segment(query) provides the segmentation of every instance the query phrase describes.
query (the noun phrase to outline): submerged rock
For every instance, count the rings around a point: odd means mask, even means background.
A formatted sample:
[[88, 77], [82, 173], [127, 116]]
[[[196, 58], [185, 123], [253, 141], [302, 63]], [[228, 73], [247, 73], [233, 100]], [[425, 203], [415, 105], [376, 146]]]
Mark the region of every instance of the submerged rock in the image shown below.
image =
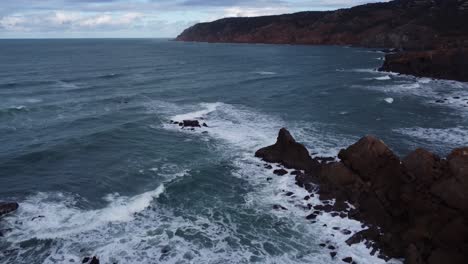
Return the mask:
[[185, 127], [201, 127], [199, 121], [197, 120], [183, 120], [182, 125]]
[[18, 203], [14, 202], [0, 202], [0, 216], [7, 214], [14, 211], [18, 209], [19, 206]]

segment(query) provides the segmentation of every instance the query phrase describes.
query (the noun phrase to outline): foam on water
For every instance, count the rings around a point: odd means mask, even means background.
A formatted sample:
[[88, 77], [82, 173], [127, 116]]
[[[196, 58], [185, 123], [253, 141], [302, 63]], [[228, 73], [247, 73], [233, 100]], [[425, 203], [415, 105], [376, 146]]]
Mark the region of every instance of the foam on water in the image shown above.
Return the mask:
[[445, 147], [452, 148], [464, 146], [468, 146], [468, 128], [464, 127], [442, 128], [429, 128], [416, 127], [412, 128], [408, 128], [394, 129], [395, 132], [413, 137], [423, 141], [427, 141], [431, 143], [431, 145], [440, 145]]
[[278, 74], [276, 72], [268, 71], [256, 71], [258, 72], [253, 72], [260, 75], [274, 75]]
[[97, 229], [110, 223], [121, 222], [128, 222], [133, 220], [135, 213], [141, 212], [149, 206], [152, 200], [158, 197], [164, 192], [164, 185], [160, 185], [157, 189], [132, 197], [122, 197], [117, 194], [107, 195], [104, 199], [110, 203], [106, 208], [91, 210], [83, 210], [75, 207], [76, 199], [61, 193], [54, 194], [46, 193], [40, 193], [31, 197], [20, 203], [20, 208], [14, 218], [15, 222], [11, 222], [13, 232], [8, 234], [8, 239], [18, 240], [26, 240], [32, 238], [42, 239], [59, 238], [65, 238], [73, 234], [81, 233]]
[[381, 80], [382, 81], [387, 80], [391, 80], [391, 77], [388, 75], [384, 75], [386, 76], [376, 77], [373, 79], [377, 80]]
[[390, 97], [388, 98], [386, 98], [383, 100], [389, 104], [392, 104], [394, 101], [394, 99]]
[[201, 105], [204, 109], [200, 110], [184, 114], [177, 115], [172, 118], [172, 120], [180, 122], [184, 120], [198, 119], [216, 110], [221, 104], [222, 103], [202, 103]]
[[392, 83], [386, 81], [386, 85], [377, 85], [373, 84], [369, 85], [356, 85], [351, 87], [370, 89], [389, 94], [397, 94], [405, 96], [409, 95], [422, 99], [425, 104], [443, 106], [456, 109], [461, 110], [460, 114], [465, 114], [468, 110], [468, 83], [464, 83], [455, 81], [442, 80], [438, 80], [427, 78], [418, 78], [413, 76], [403, 75], [396, 76], [395, 73], [383, 72], [378, 72], [368, 69], [356, 69], [352, 71], [373, 74], [388, 74], [395, 75], [394, 78], [388, 75], [368, 78], [366, 79], [387, 80], [393, 80]]
[[[200, 104], [200, 110], [185, 114], [170, 117], [171, 120], [180, 120], [180, 116], [197, 116], [210, 126], [193, 131], [181, 129], [176, 125], [164, 125], [165, 128], [178, 132], [194, 134], [203, 137], [209, 136], [219, 140], [224, 152], [229, 154], [236, 153], [231, 159], [236, 169], [232, 172], [233, 176], [243, 179], [247, 179], [254, 189], [244, 197], [247, 206], [261, 214], [269, 211], [273, 215], [289, 223], [294, 223], [293, 229], [298, 232], [291, 238], [296, 247], [311, 250], [315, 253], [300, 252], [301, 259], [292, 258], [294, 254], [286, 254], [274, 262], [268, 261], [266, 263], [332, 263], [336, 260], [331, 259], [328, 250], [319, 247], [318, 243], [327, 242], [337, 246], [337, 259], [350, 256], [359, 263], [384, 263], [386, 262], [370, 254], [370, 250], [363, 244], [348, 246], [343, 242], [350, 237], [332, 228], [337, 227], [355, 232], [362, 230], [361, 223], [353, 220], [334, 217], [326, 213], [319, 216], [316, 223], [311, 223], [304, 217], [313, 212], [307, 207], [308, 202], [314, 205], [321, 204], [316, 195], [312, 200], [306, 201], [302, 198], [309, 194], [306, 190], [297, 186], [294, 177], [290, 175], [281, 177], [274, 175], [271, 170], [265, 169], [262, 161], [254, 157], [254, 151], [259, 148], [274, 143], [279, 128], [285, 126], [289, 128], [298, 141], [302, 142], [309, 146], [314, 146], [312, 151], [318, 156], [335, 156], [340, 149], [352, 140], [335, 137], [325, 136], [312, 126], [320, 124], [288, 123], [278, 118], [259, 113], [247, 108], [217, 102], [210, 104]], [[272, 210], [273, 205], [280, 205], [288, 210], [282, 211]], [[284, 194], [289, 191], [294, 192], [293, 196], [288, 197]], [[389, 263], [401, 263], [397, 260], [393, 260]], [[315, 240], [315, 244], [310, 242]]]

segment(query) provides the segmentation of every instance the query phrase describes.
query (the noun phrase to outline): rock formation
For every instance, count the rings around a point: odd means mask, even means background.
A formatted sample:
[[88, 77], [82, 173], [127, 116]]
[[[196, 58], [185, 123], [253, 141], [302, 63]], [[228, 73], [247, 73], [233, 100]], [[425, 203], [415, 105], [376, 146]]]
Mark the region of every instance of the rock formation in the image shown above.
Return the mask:
[[9, 213], [14, 211], [18, 209], [19, 206], [18, 203], [14, 202], [0, 202], [0, 216], [2, 216]]
[[[363, 222], [369, 228], [353, 235], [347, 242], [350, 245], [366, 240], [368, 245], [382, 250], [382, 257], [405, 258], [405, 264], [438, 264], [446, 263], [457, 264], [468, 263], [468, 148], [454, 149], [445, 160], [424, 149], [416, 149], [401, 161], [384, 142], [372, 136], [367, 136], [339, 153], [340, 161], [326, 164], [318, 163], [311, 158], [305, 147], [295, 141], [285, 128], [279, 132], [278, 141], [275, 145], [259, 150], [260, 157], [269, 162], [278, 162], [295, 169], [314, 168], [296, 176], [296, 180], [299, 186], [318, 185], [321, 200], [336, 199], [334, 205], [317, 205], [312, 208], [319, 211], [333, 212], [337, 215], [345, 215]], [[347, 208], [346, 202], [352, 204], [355, 209]], [[310, 217], [316, 218], [319, 212], [315, 211]], [[295, 163], [291, 160], [300, 161]]]
[[[187, 29], [178, 36], [176, 40], [183, 41], [246, 43], [295, 44], [328, 45], [346, 45], [376, 48], [394, 48], [398, 50], [415, 51], [439, 50], [435, 52], [423, 53], [405, 53], [387, 57], [388, 61], [382, 69], [420, 76], [454, 79], [464, 81], [468, 79], [466, 72], [466, 59], [460, 59], [456, 58], [460, 48], [468, 48], [468, 0], [395, 0], [389, 2], [368, 4], [334, 11], [316, 12], [304, 12], [274, 16], [226, 18], [207, 23], [199, 23]], [[462, 49], [465, 58], [467, 51]], [[448, 63], [454, 59], [455, 64]]]
[[468, 48], [455, 48], [453, 49], [443, 49], [424, 51], [403, 52], [386, 55], [384, 65], [378, 70], [385, 71], [396, 72], [409, 75], [413, 75], [423, 77], [428, 77], [440, 79], [450, 79], [468, 82]]
[[275, 144], [271, 146], [260, 149], [255, 154], [256, 157], [259, 157], [268, 162], [280, 163], [288, 168], [295, 168], [301, 170], [310, 170], [318, 163], [313, 161], [309, 154], [308, 150], [301, 144], [296, 142], [294, 138], [291, 135], [286, 129], [282, 128], [280, 131]]

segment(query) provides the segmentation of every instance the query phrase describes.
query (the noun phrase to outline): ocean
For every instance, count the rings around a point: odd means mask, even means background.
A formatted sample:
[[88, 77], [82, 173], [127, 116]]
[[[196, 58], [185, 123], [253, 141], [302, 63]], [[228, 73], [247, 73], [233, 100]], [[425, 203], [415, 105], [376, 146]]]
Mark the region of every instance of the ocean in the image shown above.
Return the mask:
[[[344, 242], [349, 236], [343, 230], [357, 231], [362, 229], [361, 223], [323, 213], [313, 222], [304, 217], [311, 213], [307, 205], [320, 203], [316, 196], [307, 202], [304, 198], [309, 193], [295, 185], [293, 175], [277, 176], [253, 155], [257, 149], [274, 143], [279, 129], [285, 127], [316, 156], [331, 157], [366, 134], [373, 134], [385, 141], [398, 155], [403, 156], [419, 146], [444, 156], [453, 148], [468, 144], [468, 84], [377, 72], [385, 54], [375, 50], [352, 47], [186, 43], [162, 39], [75, 39], [71, 40], [0, 40], [0, 200], [13, 200], [20, 204], [19, 210], [0, 220], [0, 263], [80, 263], [84, 257], [97, 256], [104, 263], [329, 263], [350, 256], [358, 263], [385, 263], [362, 244], [349, 247]], [[170, 120], [181, 120], [201, 117], [208, 126], [193, 131], [170, 124]], [[274, 210], [273, 205], [280, 205], [288, 210]], [[335, 250], [322, 247], [322, 243], [333, 245]], [[333, 260], [330, 255], [331, 250], [339, 253]]]

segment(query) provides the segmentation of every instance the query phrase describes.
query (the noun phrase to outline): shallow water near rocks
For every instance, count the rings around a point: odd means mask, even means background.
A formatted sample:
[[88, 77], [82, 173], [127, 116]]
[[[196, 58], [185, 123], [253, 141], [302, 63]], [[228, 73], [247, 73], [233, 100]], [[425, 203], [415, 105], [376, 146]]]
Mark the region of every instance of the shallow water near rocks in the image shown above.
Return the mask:
[[[6, 230], [0, 239], [0, 263], [80, 263], [84, 257], [96, 255], [106, 263], [334, 263], [349, 255], [358, 263], [383, 263], [362, 244], [349, 247], [343, 242], [352, 235], [342, 230], [359, 231], [361, 223], [327, 214], [318, 215], [315, 223], [305, 217], [312, 212], [306, 206], [320, 203], [316, 196], [307, 201], [303, 199], [308, 193], [295, 185], [293, 175], [277, 176], [260, 161], [253, 156], [258, 148], [274, 143], [278, 130], [284, 126], [316, 156], [335, 156], [337, 152], [366, 134], [373, 134], [381, 138], [397, 153], [403, 156], [419, 145], [444, 156], [451, 148], [468, 144], [468, 85], [463, 83], [416, 78], [374, 71], [381, 64], [382, 53], [364, 49], [339, 47], [183, 43], [166, 40], [2, 40], [0, 46], [0, 199], [20, 202], [20, 210], [0, 220], [0, 230]], [[169, 120], [201, 119], [209, 125], [194, 131], [181, 129]], [[336, 250], [321, 247], [322, 242], [334, 246]], [[288, 210], [274, 210], [274, 204]], [[329, 255], [332, 251], [338, 252], [334, 259]]]

